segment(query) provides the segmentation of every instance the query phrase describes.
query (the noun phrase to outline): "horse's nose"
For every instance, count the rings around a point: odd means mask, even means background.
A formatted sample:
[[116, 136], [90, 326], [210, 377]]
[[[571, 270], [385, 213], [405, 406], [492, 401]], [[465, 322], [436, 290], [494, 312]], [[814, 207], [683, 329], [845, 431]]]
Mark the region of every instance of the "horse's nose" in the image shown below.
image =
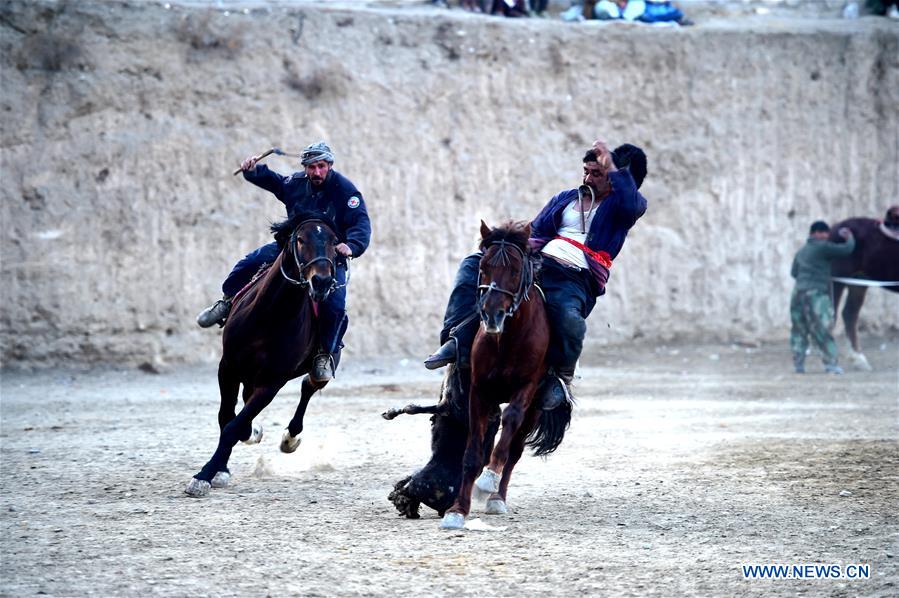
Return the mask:
[[331, 278], [330, 276], [325, 276], [318, 274], [313, 274], [311, 281], [312, 286], [317, 290], [323, 291], [330, 286]]

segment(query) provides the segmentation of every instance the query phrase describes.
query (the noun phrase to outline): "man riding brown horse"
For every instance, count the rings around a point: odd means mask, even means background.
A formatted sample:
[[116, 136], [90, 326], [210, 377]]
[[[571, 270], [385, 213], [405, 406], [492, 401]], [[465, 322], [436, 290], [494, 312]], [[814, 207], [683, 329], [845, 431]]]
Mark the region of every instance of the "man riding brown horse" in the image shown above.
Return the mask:
[[[542, 281], [552, 333], [548, 360], [565, 383], [569, 382], [582, 347], [586, 329], [585, 320], [598, 296], [604, 293], [611, 261], [619, 252], [629, 229], [646, 209], [646, 200], [637, 192], [646, 174], [646, 156], [640, 148], [626, 144], [609, 153], [604, 143], [597, 142], [584, 158], [584, 186], [556, 195], [532, 223], [531, 246], [544, 255]], [[432, 457], [425, 466], [397, 483], [389, 497], [401, 514], [411, 518], [417, 517], [420, 502], [442, 514], [453, 504], [462, 476], [462, 455], [467, 439], [471, 345], [479, 326], [477, 314], [479, 264], [482, 254], [478, 251], [462, 260], [447, 307], [441, 337], [444, 345], [426, 361], [426, 367], [433, 369], [453, 363], [445, 379], [440, 403], [432, 407], [409, 406], [388, 411], [383, 417], [391, 419], [402, 413], [432, 413]], [[567, 391], [555, 377], [546, 377], [538, 399], [543, 410], [552, 409], [565, 401]], [[483, 442], [487, 457], [499, 424], [498, 411], [489, 425]]]
[[[334, 221], [339, 242], [335, 250], [344, 258], [361, 256], [369, 245], [371, 233], [370, 221], [362, 195], [351, 181], [333, 169], [334, 156], [330, 147], [323, 142], [307, 146], [300, 158], [305, 172], [283, 176], [258, 163], [260, 156], [249, 157], [242, 162], [241, 169], [246, 180], [274, 194], [285, 206], [289, 217], [301, 211], [314, 211], [322, 213]], [[346, 301], [347, 268], [344, 260], [337, 265], [336, 278], [339, 286], [318, 308], [318, 336], [321, 346], [315, 358], [312, 377], [323, 382], [331, 379], [339, 362], [342, 340], [347, 328]], [[273, 263], [279, 252], [278, 245], [273, 242], [256, 249], [237, 263], [222, 285], [223, 297], [198, 315], [197, 322], [202, 327], [223, 324], [231, 309], [234, 296], [247, 285], [263, 265]]]
[[[613, 260], [621, 249], [629, 230], [646, 211], [647, 201], [638, 191], [646, 173], [646, 156], [640, 148], [626, 144], [611, 152], [603, 141], [597, 141], [583, 158], [583, 178], [581, 187], [564, 191], [553, 197], [532, 222], [531, 245], [544, 256], [541, 286], [546, 295], [547, 309], [553, 335], [547, 360], [556, 375], [544, 385], [549, 396], [545, 400], [557, 403], [565, 396], [583, 347], [587, 319], [595, 304], [596, 298], [604, 294]], [[445, 343], [425, 361], [426, 368], [435, 369], [458, 360], [460, 366], [467, 368], [471, 344], [478, 326], [476, 315], [476, 291], [478, 267], [481, 256], [479, 252], [468, 256], [461, 263], [446, 310], [441, 340]]]

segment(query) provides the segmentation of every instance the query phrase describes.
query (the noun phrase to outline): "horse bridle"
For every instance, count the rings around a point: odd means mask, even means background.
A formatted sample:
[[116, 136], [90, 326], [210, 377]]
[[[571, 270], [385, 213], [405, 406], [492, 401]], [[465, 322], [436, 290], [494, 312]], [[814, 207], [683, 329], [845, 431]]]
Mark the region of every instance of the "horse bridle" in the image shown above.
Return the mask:
[[506, 248], [512, 248], [517, 251], [522, 260], [522, 269], [517, 291], [513, 292], [500, 287], [493, 281], [488, 285], [481, 284], [481, 275], [479, 270], [478, 279], [478, 312], [482, 319], [484, 318], [484, 307], [490, 293], [495, 292], [512, 296], [512, 304], [507, 313], [509, 317], [513, 316], [523, 301], [529, 300], [529, 290], [534, 281], [534, 267], [526, 252], [517, 245], [504, 240], [491, 242], [485, 249], [485, 256], [488, 248], [499, 245], [500, 256], [503, 261], [503, 266], [507, 265], [508, 258], [505, 254]]
[[329, 293], [337, 290], [346, 286], [349, 281], [349, 263], [346, 264], [347, 275], [344, 283], [340, 284], [337, 282], [336, 271], [336, 267], [333, 260], [325, 256], [319, 256], [307, 262], [301, 263], [296, 248], [298, 231], [301, 226], [311, 222], [316, 222], [325, 226], [330, 230], [330, 225], [322, 220], [314, 219], [304, 221], [293, 230], [288, 241], [289, 245], [289, 251], [300, 276], [301, 280], [296, 280], [290, 277], [286, 272], [284, 268], [284, 260], [281, 260], [279, 267], [282, 275], [287, 281], [302, 288], [311, 287], [309, 281], [302, 277], [302, 274], [313, 265], [321, 261], [327, 262], [332, 279], [332, 283], [329, 289]]

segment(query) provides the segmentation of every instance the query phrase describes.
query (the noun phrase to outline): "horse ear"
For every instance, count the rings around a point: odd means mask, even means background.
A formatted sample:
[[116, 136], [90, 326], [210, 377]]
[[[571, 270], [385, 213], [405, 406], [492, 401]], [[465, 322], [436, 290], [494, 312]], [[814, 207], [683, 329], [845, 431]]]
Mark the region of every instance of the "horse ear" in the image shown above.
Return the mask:
[[482, 239], [486, 239], [489, 234], [491, 233], [491, 230], [489, 226], [485, 223], [483, 219], [482, 218], [480, 225], [480, 230], [482, 238]]

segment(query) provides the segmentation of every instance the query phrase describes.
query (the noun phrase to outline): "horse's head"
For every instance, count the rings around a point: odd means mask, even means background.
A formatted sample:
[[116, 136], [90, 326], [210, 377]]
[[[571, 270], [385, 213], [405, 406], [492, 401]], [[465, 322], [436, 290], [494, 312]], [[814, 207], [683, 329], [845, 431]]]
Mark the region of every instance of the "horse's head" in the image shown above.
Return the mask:
[[480, 246], [484, 254], [480, 262], [478, 289], [479, 296], [478, 309], [486, 334], [501, 334], [507, 317], [512, 317], [527, 293], [533, 281], [534, 273], [528, 243], [531, 228], [529, 224], [511, 222], [501, 227], [491, 229], [487, 224], [481, 221], [481, 230], [482, 240]]
[[282, 249], [281, 274], [289, 281], [307, 289], [311, 298], [318, 302], [324, 301], [336, 286], [335, 262], [337, 258], [336, 246], [339, 242], [335, 232], [335, 225], [326, 217], [318, 213], [304, 212], [293, 216], [286, 221], [272, 226], [276, 241]]

